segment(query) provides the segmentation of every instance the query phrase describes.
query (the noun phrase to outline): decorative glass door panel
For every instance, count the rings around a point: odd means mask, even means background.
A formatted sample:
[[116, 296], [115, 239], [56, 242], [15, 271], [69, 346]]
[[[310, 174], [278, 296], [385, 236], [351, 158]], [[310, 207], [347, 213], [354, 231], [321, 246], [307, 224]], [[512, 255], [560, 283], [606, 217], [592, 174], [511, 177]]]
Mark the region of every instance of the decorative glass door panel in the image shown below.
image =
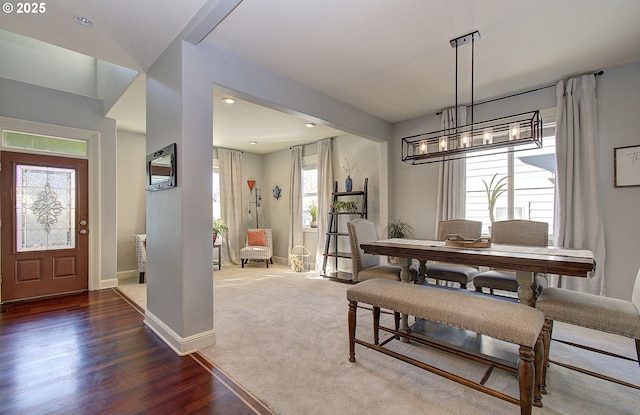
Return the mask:
[[2, 172], [0, 176], [2, 229], [1, 258], [2, 275], [1, 292], [3, 302], [84, 290], [88, 288], [89, 219], [88, 214], [88, 161], [83, 159], [1, 151]]
[[58, 249], [72, 249], [76, 247], [76, 210], [75, 205], [76, 183], [76, 171], [72, 169], [21, 165], [16, 165], [16, 252]]

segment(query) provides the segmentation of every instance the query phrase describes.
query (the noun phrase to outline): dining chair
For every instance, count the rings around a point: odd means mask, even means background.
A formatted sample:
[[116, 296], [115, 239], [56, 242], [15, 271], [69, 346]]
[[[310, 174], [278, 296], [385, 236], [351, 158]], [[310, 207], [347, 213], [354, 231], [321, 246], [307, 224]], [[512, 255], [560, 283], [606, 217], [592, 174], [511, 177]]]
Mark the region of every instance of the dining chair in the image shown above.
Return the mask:
[[[458, 264], [439, 262], [428, 262], [426, 266], [426, 277], [435, 279], [437, 285], [441, 280], [453, 282], [459, 284], [461, 288], [466, 289], [468, 284], [478, 273], [478, 269], [474, 267]], [[438, 229], [437, 238], [440, 242], [446, 240], [448, 236], [453, 234], [461, 236], [467, 239], [476, 239], [481, 236], [482, 222], [462, 219], [454, 219], [452, 220], [446, 220], [438, 222]]]
[[381, 278], [400, 281], [402, 268], [394, 265], [380, 265], [380, 259], [378, 255], [366, 254], [360, 246], [360, 244], [376, 241], [378, 240], [374, 223], [366, 219], [357, 219], [346, 223], [348, 230], [351, 249], [353, 281], [358, 282], [374, 278]]
[[[517, 220], [494, 221], [491, 228], [491, 243], [533, 246], [548, 246], [548, 223], [535, 221], [515, 219]], [[514, 271], [498, 269], [492, 269], [487, 271], [478, 273], [473, 279], [473, 284], [476, 292], [483, 292], [483, 288], [489, 289], [490, 294], [495, 295], [495, 290], [500, 290], [510, 292], [518, 292], [518, 284]], [[534, 295], [537, 296], [546, 284], [546, 280], [541, 276], [537, 276], [534, 282]]]
[[[569, 289], [549, 287], [543, 289], [534, 306], [545, 314], [545, 324], [543, 330], [544, 357], [543, 374], [543, 388], [546, 383], [546, 370], [549, 360], [550, 345], [554, 321], [560, 321], [568, 324], [627, 337], [635, 340], [637, 361], [640, 366], [640, 269], [638, 269], [630, 301], [574, 291]], [[586, 372], [582, 369], [563, 363], [565, 367], [603, 379], [628, 386], [627, 383], [591, 372]], [[573, 343], [570, 345], [611, 356], [629, 360], [633, 359], [606, 351]]]

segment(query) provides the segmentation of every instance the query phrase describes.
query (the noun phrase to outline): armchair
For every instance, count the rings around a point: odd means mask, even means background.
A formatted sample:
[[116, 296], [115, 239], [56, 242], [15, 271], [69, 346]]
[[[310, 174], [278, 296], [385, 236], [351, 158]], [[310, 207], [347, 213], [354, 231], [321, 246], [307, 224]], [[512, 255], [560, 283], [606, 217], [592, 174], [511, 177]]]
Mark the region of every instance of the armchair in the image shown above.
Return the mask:
[[272, 255], [273, 257], [273, 252], [272, 229], [248, 229], [247, 232], [246, 246], [240, 250], [240, 255], [242, 268], [251, 260], [263, 260], [268, 269], [269, 263], [273, 264]]
[[146, 234], [139, 234], [134, 236], [134, 241], [136, 252], [139, 276], [139, 283], [141, 284], [145, 282], [145, 277], [147, 261], [146, 254]]

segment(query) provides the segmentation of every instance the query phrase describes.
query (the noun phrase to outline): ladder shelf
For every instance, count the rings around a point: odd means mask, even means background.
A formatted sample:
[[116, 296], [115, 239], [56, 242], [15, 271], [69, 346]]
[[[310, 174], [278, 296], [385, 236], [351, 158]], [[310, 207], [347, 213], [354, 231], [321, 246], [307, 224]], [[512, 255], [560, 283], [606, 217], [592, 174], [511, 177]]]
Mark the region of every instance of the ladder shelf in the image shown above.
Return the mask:
[[[339, 244], [340, 237], [350, 237], [347, 232], [339, 230], [340, 224], [340, 217], [344, 217], [349, 215], [367, 219], [367, 198], [368, 178], [365, 178], [363, 190], [357, 191], [338, 191], [338, 182], [334, 181], [334, 186], [332, 194], [332, 202], [329, 214], [328, 224], [326, 233], [323, 263], [323, 273], [326, 277], [346, 281], [352, 281], [352, 273], [338, 270], [338, 259], [352, 259], [351, 251], [345, 251], [344, 242]], [[359, 211], [349, 212], [336, 211], [334, 203], [345, 197], [354, 198], [356, 203], [359, 207]], [[327, 265], [330, 258], [334, 258], [334, 270], [327, 274]], [[350, 247], [348, 239], [346, 243], [347, 248]]]

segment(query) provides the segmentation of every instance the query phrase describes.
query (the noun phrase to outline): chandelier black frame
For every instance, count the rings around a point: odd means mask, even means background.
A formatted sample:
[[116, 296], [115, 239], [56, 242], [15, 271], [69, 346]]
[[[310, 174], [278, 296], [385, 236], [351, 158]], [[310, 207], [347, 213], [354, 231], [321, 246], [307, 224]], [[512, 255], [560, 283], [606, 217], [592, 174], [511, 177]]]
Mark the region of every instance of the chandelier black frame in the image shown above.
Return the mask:
[[458, 108], [458, 46], [471, 42], [471, 102], [470, 107], [471, 123], [466, 125], [458, 125], [457, 113], [454, 119], [456, 124], [452, 128], [414, 135], [402, 138], [402, 161], [411, 164], [422, 164], [452, 160], [473, 156], [496, 153], [507, 147], [508, 152], [542, 147], [542, 133], [543, 127], [541, 115], [537, 110], [475, 123], [473, 117], [474, 62], [475, 40], [481, 36], [477, 30], [466, 35], [450, 40], [450, 45], [456, 49], [456, 86], [455, 108]]

